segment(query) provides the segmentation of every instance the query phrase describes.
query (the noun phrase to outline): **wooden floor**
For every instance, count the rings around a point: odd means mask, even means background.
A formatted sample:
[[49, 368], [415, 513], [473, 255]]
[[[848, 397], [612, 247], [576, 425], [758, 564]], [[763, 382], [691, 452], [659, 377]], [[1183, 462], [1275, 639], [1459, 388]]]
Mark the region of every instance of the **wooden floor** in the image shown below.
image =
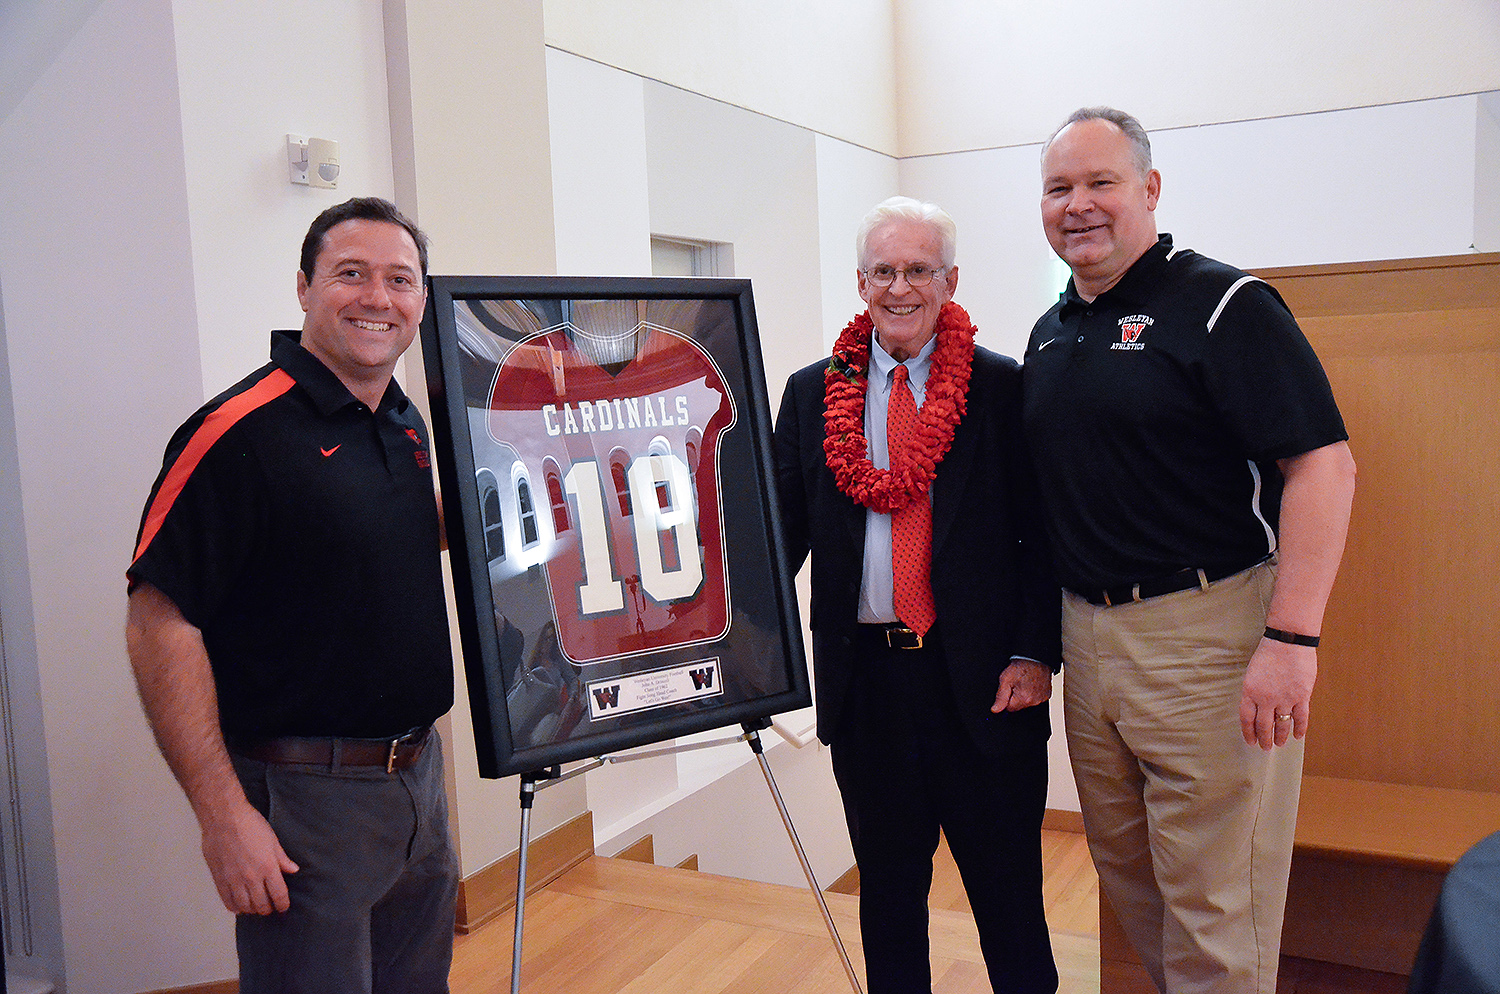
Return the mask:
[[[850, 987], [813, 896], [806, 890], [594, 856], [527, 899], [521, 990], [527, 994], [737, 994], [848, 994]], [[1081, 834], [1044, 831], [1044, 893], [1063, 994], [1098, 994], [1099, 984], [1097, 881]], [[935, 994], [984, 994], [989, 988], [972, 919], [957, 874], [944, 847], [936, 860], [930, 926]], [[513, 919], [507, 915], [467, 936], [457, 936], [451, 983], [453, 994], [501, 994], [510, 990]], [[836, 924], [863, 983], [856, 896], [826, 894]]]

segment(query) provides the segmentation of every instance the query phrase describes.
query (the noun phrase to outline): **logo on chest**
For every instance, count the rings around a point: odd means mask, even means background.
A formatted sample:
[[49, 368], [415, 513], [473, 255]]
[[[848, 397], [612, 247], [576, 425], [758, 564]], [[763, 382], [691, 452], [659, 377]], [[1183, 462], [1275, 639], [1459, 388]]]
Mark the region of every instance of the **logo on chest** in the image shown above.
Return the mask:
[[1131, 351], [1142, 350], [1146, 347], [1139, 339], [1143, 331], [1155, 323], [1153, 318], [1144, 314], [1127, 316], [1119, 319], [1118, 324], [1121, 330], [1121, 340], [1111, 344], [1110, 349], [1115, 350], [1126, 350]]
[[430, 459], [428, 453], [425, 448], [425, 444], [418, 434], [414, 429], [407, 428], [406, 433], [409, 437], [419, 448], [414, 451], [415, 460], [418, 466], [425, 469], [430, 467]]

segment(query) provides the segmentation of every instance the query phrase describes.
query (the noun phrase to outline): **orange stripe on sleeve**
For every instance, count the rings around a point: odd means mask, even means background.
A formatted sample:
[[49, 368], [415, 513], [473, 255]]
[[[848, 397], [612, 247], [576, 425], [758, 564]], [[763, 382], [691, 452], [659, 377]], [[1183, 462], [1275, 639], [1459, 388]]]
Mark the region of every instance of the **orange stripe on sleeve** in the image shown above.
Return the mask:
[[156, 494], [145, 520], [133, 562], [141, 557], [160, 529], [165, 518], [190, 477], [209, 450], [231, 427], [248, 414], [285, 393], [296, 383], [284, 370], [277, 368], [248, 390], [231, 398], [206, 417], [172, 465]]

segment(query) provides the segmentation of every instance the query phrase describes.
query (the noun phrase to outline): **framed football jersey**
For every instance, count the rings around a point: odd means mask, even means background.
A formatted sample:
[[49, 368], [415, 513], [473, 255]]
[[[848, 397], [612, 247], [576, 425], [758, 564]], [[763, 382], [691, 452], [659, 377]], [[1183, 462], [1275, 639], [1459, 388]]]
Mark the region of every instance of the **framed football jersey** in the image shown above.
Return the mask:
[[749, 280], [695, 278], [433, 277], [422, 332], [434, 435], [480, 771], [486, 778], [522, 773], [721, 726], [750, 722], [811, 704], [795, 597], [777, 527], [769, 411]]

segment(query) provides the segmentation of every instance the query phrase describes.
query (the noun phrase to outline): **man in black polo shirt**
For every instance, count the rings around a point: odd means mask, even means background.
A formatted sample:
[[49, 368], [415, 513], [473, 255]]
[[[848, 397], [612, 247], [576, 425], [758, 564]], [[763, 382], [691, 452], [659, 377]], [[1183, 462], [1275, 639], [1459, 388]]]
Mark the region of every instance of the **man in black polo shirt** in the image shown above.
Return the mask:
[[225, 906], [235, 915], [243, 992], [446, 992], [458, 869], [448, 830], [440, 744], [431, 724], [452, 705], [453, 675], [439, 559], [441, 525], [432, 481], [426, 426], [391, 374], [413, 339], [425, 306], [426, 238], [393, 204], [367, 197], [329, 208], [314, 221], [303, 244], [297, 292], [306, 315], [300, 341], [273, 335], [272, 361], [200, 409], [174, 435], [144, 513], [129, 580], [128, 647], [148, 720], [201, 825], [205, 858]]
[[1070, 753], [1090, 845], [1103, 888], [1149, 973], [1162, 991], [1273, 992], [1318, 634], [1344, 544], [1355, 476], [1346, 433], [1322, 367], [1279, 296], [1265, 283], [1157, 237], [1154, 212], [1161, 187], [1145, 132], [1134, 118], [1107, 107], [1078, 110], [1044, 148], [1042, 214], [1048, 241], [1074, 274], [1062, 298], [1033, 328], [1024, 366], [1024, 429], [1034, 457], [1064, 600], [1065, 712]]

